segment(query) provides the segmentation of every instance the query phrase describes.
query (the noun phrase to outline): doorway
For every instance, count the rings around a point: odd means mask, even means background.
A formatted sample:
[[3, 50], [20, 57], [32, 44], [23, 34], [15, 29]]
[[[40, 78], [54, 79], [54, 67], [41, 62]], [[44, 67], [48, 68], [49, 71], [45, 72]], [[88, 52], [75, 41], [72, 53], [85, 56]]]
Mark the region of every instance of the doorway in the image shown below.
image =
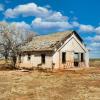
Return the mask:
[[79, 53], [74, 53], [74, 66], [77, 67], [79, 66]]

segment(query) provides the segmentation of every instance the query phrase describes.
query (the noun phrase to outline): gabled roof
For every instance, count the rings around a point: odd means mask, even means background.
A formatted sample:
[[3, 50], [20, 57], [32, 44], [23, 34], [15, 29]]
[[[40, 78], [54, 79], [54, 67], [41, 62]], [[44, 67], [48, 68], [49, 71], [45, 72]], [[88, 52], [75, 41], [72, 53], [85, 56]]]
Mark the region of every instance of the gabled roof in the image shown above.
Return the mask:
[[33, 40], [31, 42], [27, 43], [23, 46], [22, 45], [21, 49], [23, 52], [26, 51], [51, 51], [58, 47], [59, 47], [60, 44], [68, 38], [74, 33], [77, 35], [78, 35], [79, 40], [81, 41], [82, 40], [78, 34], [74, 31], [67, 31], [63, 32], [53, 33], [52, 34], [37, 36], [33, 37]]

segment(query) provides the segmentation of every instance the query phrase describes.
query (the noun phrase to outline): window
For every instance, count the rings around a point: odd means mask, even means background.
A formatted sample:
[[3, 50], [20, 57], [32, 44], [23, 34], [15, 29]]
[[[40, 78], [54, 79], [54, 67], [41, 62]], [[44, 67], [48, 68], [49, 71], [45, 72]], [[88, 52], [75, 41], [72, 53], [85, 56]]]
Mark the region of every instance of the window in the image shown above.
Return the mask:
[[79, 53], [74, 53], [74, 66], [77, 67], [79, 66]]
[[62, 63], [66, 63], [66, 52], [62, 52]]
[[85, 61], [84, 60], [84, 55], [85, 54], [81, 53], [81, 62]]
[[79, 53], [74, 53], [74, 61], [79, 61]]
[[31, 55], [29, 53], [28, 55], [28, 60], [32, 59], [31, 58]]
[[45, 54], [41, 54], [41, 63], [44, 64], [45, 64]]

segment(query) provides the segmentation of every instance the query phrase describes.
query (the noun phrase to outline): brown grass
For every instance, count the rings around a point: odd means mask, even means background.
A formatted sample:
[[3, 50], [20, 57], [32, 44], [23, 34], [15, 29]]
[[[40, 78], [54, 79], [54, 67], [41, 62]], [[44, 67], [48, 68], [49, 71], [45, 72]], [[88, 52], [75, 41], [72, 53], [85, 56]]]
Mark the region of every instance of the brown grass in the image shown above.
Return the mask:
[[95, 67], [100, 67], [100, 59], [90, 59], [90, 66]]
[[18, 70], [8, 71], [0, 71], [0, 100], [100, 100], [100, 67], [93, 67], [89, 68], [76, 70], [72, 70], [62, 71], [51, 73], [47, 73], [35, 71], [26, 72], [22, 72]]
[[73, 71], [64, 71], [53, 73], [45, 73], [36, 71], [32, 72], [23, 72], [16, 70], [18, 71], [1, 71], [0, 74], [0, 100], [100, 100], [100, 68], [92, 68], [88, 69], [85, 69]]

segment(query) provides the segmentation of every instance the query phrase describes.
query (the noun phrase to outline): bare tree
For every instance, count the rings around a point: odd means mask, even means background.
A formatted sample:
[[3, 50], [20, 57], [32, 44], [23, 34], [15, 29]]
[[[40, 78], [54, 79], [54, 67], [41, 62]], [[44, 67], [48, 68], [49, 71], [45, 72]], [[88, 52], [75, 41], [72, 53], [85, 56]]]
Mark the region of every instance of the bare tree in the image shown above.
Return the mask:
[[0, 44], [1, 52], [5, 58], [6, 62], [8, 60], [8, 56], [12, 62], [13, 67], [15, 68], [17, 58], [18, 54], [20, 51], [20, 46], [18, 45], [20, 45], [26, 41], [28, 42], [32, 40], [32, 38], [34, 35], [34, 33], [30, 32], [27, 31], [23, 29], [24, 30], [19, 30], [19, 29], [15, 27], [17, 26], [12, 26], [9, 24], [4, 22], [0, 22]]

